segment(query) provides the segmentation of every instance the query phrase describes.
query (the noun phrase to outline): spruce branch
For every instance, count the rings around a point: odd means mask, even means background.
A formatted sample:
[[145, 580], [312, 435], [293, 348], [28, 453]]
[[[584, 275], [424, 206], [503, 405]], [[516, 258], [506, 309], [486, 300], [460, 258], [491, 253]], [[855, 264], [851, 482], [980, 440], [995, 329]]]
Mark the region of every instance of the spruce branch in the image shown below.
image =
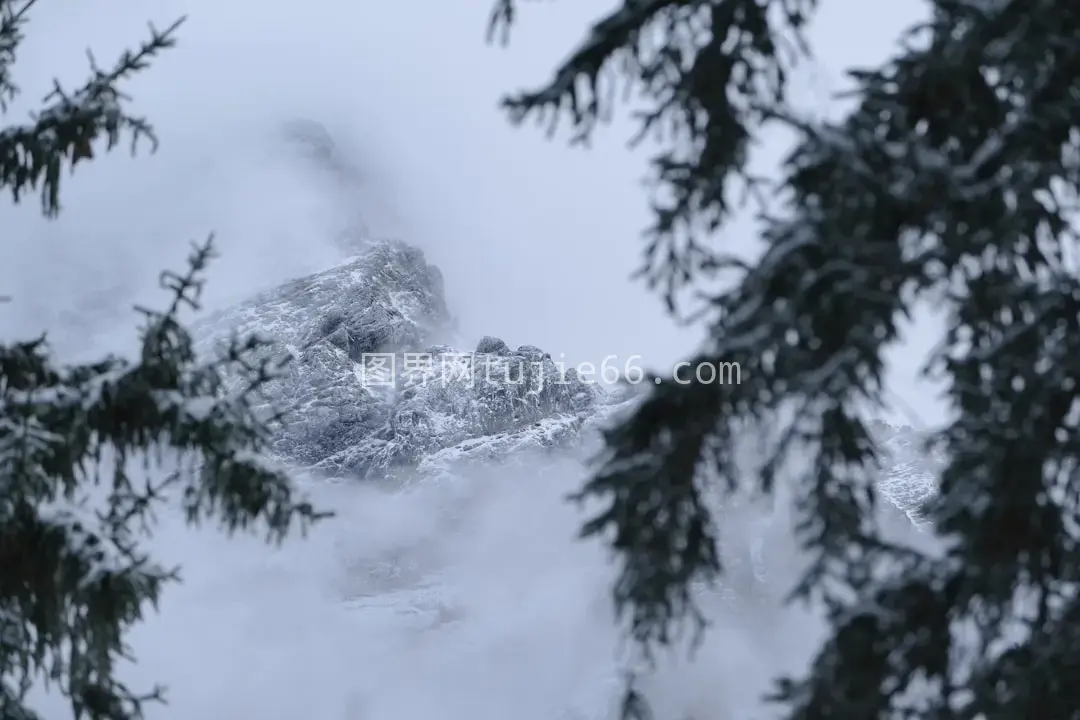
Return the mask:
[[[67, 92], [56, 80], [52, 90], [44, 98], [45, 107], [31, 115], [31, 124], [7, 127], [0, 131], [0, 185], [9, 188], [16, 204], [26, 188], [40, 189], [43, 213], [53, 218], [60, 210], [59, 198], [61, 171], [66, 164], [73, 169], [80, 161], [92, 159], [94, 154], [93, 144], [104, 135], [107, 150], [113, 149], [125, 133], [131, 136], [131, 152], [135, 152], [140, 141], [148, 140], [153, 150], [158, 145], [152, 127], [146, 119], [127, 113], [124, 107], [128, 99], [117, 87], [120, 82], [147, 68], [152, 58], [162, 51], [175, 45], [175, 33], [184, 21], [181, 17], [162, 32], [150, 25], [150, 38], [134, 51], [126, 50], [110, 70], [102, 70], [90, 54], [91, 78], [79, 89]], [[20, 28], [25, 21], [25, 7], [18, 15], [2, 16], [10, 29], [4, 34], [5, 25], [0, 24], [0, 94], [4, 89], [5, 52], [12, 60], [21, 36]], [[8, 82], [6, 87], [10, 98], [15, 86]]]

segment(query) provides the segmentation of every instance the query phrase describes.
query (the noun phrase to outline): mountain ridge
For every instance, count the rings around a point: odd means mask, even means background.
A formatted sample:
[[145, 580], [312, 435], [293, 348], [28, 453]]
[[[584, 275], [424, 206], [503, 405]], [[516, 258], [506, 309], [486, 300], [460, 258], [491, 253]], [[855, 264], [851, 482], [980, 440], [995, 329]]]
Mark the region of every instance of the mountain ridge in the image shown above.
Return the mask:
[[[442, 275], [416, 248], [394, 239], [370, 243], [355, 257], [328, 270], [291, 281], [199, 320], [192, 328], [199, 349], [204, 350], [234, 333], [253, 334], [272, 340], [292, 357], [283, 377], [269, 384], [267, 402], [288, 409], [284, 426], [272, 441], [272, 451], [282, 460], [305, 469], [360, 478], [436, 470], [472, 458], [490, 459], [524, 448], [549, 449], [573, 445], [586, 427], [595, 427], [609, 414], [626, 404], [626, 398], [557, 365], [541, 348], [525, 344], [513, 350], [499, 338], [483, 337], [473, 351], [459, 352], [445, 341], [452, 340], [457, 326], [444, 300]], [[376, 361], [381, 361], [390, 377], [376, 378]]]

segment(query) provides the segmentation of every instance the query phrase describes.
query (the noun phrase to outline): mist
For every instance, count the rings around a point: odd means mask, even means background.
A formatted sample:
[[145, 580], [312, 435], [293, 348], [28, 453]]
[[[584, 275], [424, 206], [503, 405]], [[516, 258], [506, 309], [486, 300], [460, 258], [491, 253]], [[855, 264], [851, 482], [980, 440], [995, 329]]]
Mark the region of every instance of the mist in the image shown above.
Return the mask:
[[[130, 640], [139, 662], [122, 673], [138, 690], [165, 681], [169, 706], [149, 706], [148, 718], [313, 718], [352, 720], [490, 719], [615, 718], [625, 669], [638, 668], [613, 618], [609, 598], [613, 569], [601, 545], [576, 540], [582, 514], [564, 498], [584, 480], [584, 467], [574, 459], [546, 462], [526, 457], [514, 467], [476, 467], [446, 483], [432, 482], [393, 489], [313, 482], [308, 486], [319, 506], [335, 508], [338, 517], [319, 524], [304, 542], [294, 541], [272, 551], [252, 537], [228, 538], [212, 530], [193, 531], [166, 513], [152, 543], [161, 561], [183, 565], [183, 583], [166, 591], [160, 612], [138, 628]], [[781, 610], [776, 598], [751, 606], [721, 604], [706, 594], [703, 606], [716, 623], [692, 658], [683, 642], [664, 655], [642, 684], [660, 717], [731, 718], [753, 716], [758, 698], [776, 670], [797, 671], [819, 637], [820, 624], [798, 609]], [[69, 717], [60, 697], [44, 696], [34, 706], [48, 718]], [[773, 546], [773, 562], [795, 557], [791, 547]]]
[[[6, 234], [0, 252], [0, 291], [15, 300], [0, 308], [0, 338], [27, 337], [46, 329], [61, 356], [77, 358], [128, 348], [135, 337], [133, 304], [161, 305], [156, 279], [161, 269], [182, 269], [189, 244], [214, 232], [220, 257], [210, 269], [205, 308], [214, 309], [343, 260], [342, 232], [398, 237], [418, 246], [441, 268], [464, 346], [487, 334], [540, 347], [569, 363], [615, 357], [663, 370], [689, 353], [701, 338], [699, 328], [677, 328], [654, 295], [628, 277], [639, 261], [639, 234], [649, 221], [641, 185], [647, 152], [626, 149], [632, 128], [618, 121], [585, 150], [570, 150], [533, 128], [513, 129], [495, 107], [500, 94], [542, 81], [608, 2], [526, 4], [509, 50], [484, 44], [487, 1], [399, 3], [220, 3], [168, 0], [147, 8], [58, 0], [37, 10], [17, 70], [25, 94], [8, 121], [34, 107], [55, 76], [71, 87], [85, 76], [87, 46], [103, 66], [144, 37], [147, 19], [162, 27], [186, 13], [178, 44], [128, 86], [136, 111], [155, 122], [162, 146], [132, 158], [120, 148], [65, 177], [61, 218], [43, 221], [34, 198], [0, 208]], [[253, 539], [187, 528], [166, 513], [154, 543], [163, 560], [182, 564], [185, 583], [168, 589], [161, 609], [131, 638], [139, 663], [123, 673], [137, 687], [168, 683], [170, 706], [150, 709], [150, 718], [332, 718], [374, 720], [607, 718], [629, 660], [608, 601], [613, 570], [602, 547], [575, 540], [582, 511], [563, 500], [588, 474], [580, 461], [472, 469], [455, 482], [393, 490], [312, 482], [314, 499], [339, 513], [309, 536], [274, 550]], [[775, 673], [804, 666], [822, 630], [813, 616], [773, 603], [766, 614], [709, 606], [715, 626], [691, 662], [682, 646], [645, 680], [658, 717], [728, 718], [769, 717], [757, 701]], [[833, 114], [844, 67], [880, 61], [901, 29], [925, 11], [914, 1], [883, 8], [845, 0], [830, 0], [810, 33], [819, 55], [794, 84], [799, 103]], [[935, 337], [933, 318], [918, 319], [891, 366], [891, 387], [907, 401], [899, 413], [930, 424], [942, 416], [932, 388], [917, 378], [918, 364]], [[298, 119], [324, 126], [352, 170], [347, 178], [327, 174], [285, 139], [285, 128]], [[723, 232], [718, 241], [754, 251], [753, 224], [746, 218]], [[776, 166], [791, 138], [769, 136], [754, 158], [763, 167]], [[51, 719], [69, 716], [58, 697], [42, 697], [36, 708]], [[771, 557], [786, 568], [796, 554], [790, 541], [778, 540]]]

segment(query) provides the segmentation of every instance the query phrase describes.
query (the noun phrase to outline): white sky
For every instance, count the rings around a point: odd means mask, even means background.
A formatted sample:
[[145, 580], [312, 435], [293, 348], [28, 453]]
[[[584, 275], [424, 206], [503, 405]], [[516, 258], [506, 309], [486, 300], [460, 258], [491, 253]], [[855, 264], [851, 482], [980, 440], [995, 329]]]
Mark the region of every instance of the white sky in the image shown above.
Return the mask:
[[[546, 140], [538, 129], [512, 129], [495, 108], [500, 93], [542, 80], [607, 2], [528, 3], [509, 50], [484, 45], [487, 0], [418, 0], [396, 3], [163, 1], [150, 5], [53, 0], [42, 4], [18, 68], [28, 100], [39, 98], [54, 73], [69, 83], [83, 78], [87, 45], [104, 64], [143, 35], [148, 18], [163, 27], [180, 14], [190, 14], [178, 46], [130, 88], [138, 110], [155, 121], [163, 143], [158, 155], [130, 159], [123, 151], [81, 168], [65, 189], [66, 210], [58, 221], [41, 221], [34, 201], [14, 210], [3, 200], [0, 287], [17, 302], [0, 309], [0, 337], [52, 328], [65, 352], [122, 343], [131, 326], [121, 308], [148, 295], [160, 268], [179, 268], [189, 241], [216, 230], [224, 255], [212, 272], [208, 299], [217, 305], [333, 263], [338, 256], [326, 238], [346, 214], [320, 178], [286, 154], [277, 138], [281, 125], [298, 117], [323, 122], [353, 153], [367, 180], [358, 202], [373, 229], [418, 244], [444, 272], [449, 302], [470, 342], [487, 333], [578, 360], [642, 355], [654, 369], [668, 366], [692, 350], [700, 331], [675, 329], [657, 298], [627, 278], [640, 257], [639, 232], [648, 222], [640, 179], [645, 160], [623, 148], [631, 127], [617, 123], [587, 152]], [[557, 643], [578, 641], [586, 659], [607, 650], [614, 636], [597, 617], [608, 583], [589, 551], [536, 539], [547, 531], [566, 540], [574, 524], [558, 499], [580, 479], [572, 472], [523, 479], [530, 493], [502, 493], [478, 506], [478, 530], [446, 551], [472, 614], [489, 621], [402, 650], [402, 636], [359, 634], [324, 591], [330, 548], [371, 546], [383, 551], [414, 542], [432, 508], [361, 497], [361, 517], [336, 526], [326, 541], [280, 556], [210, 538], [165, 547], [192, 566], [191, 579], [141, 635], [139, 679], [165, 679], [175, 686], [173, 715], [180, 718], [299, 717], [379, 720], [552, 719], [546, 708], [521, 709], [522, 692], [574, 697], [592, 687]], [[794, 84], [800, 101], [823, 110], [845, 67], [882, 60], [900, 30], [921, 13], [922, 3], [827, 0], [812, 33], [819, 61]], [[805, 655], [808, 634], [764, 628], [776, 644], [724, 633], [704, 653], [715, 660], [706, 673], [670, 672], [658, 695], [670, 710], [700, 711], [724, 701], [741, 710], [775, 665]], [[914, 381], [914, 369], [934, 338], [934, 326], [923, 320], [893, 362], [894, 392], [926, 422], [941, 416], [930, 390]], [[716, 671], [733, 643], [755, 681], [716, 684]], [[729, 228], [717, 241], [751, 247], [752, 227]], [[519, 594], [492, 600], [493, 578], [509, 574]], [[783, 138], [770, 138], [758, 161], [766, 168], [784, 153]]]

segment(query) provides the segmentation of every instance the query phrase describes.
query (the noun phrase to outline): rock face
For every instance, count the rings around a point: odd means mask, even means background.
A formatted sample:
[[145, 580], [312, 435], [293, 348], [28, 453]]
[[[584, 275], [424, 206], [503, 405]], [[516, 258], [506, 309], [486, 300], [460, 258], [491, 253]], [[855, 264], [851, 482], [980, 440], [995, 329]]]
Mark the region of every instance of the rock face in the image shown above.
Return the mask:
[[427, 263], [421, 251], [401, 242], [385, 241], [368, 246], [364, 253], [347, 263], [323, 272], [293, 281], [204, 319], [195, 326], [195, 335], [205, 342], [226, 334], [232, 329], [269, 335], [299, 355], [319, 354], [332, 349], [358, 361], [364, 353], [388, 352], [438, 341], [452, 329], [452, 320], [445, 304], [442, 275], [437, 268]]
[[453, 323], [444, 300], [441, 273], [426, 262], [422, 252], [401, 242], [387, 241], [371, 244], [362, 254], [344, 265], [289, 283], [199, 322], [193, 330], [203, 346], [225, 339], [230, 332], [253, 333], [279, 341], [294, 357], [286, 376], [268, 388], [275, 405], [291, 408], [287, 425], [272, 447], [282, 459], [307, 468], [360, 478], [403, 470], [442, 471], [466, 459], [503, 457], [517, 448], [551, 448], [573, 441], [586, 425], [592, 424], [622, 404], [573, 372], [557, 366], [542, 349], [524, 345], [513, 351], [500, 339], [485, 336], [472, 352], [460, 352], [442, 343], [452, 335]]

